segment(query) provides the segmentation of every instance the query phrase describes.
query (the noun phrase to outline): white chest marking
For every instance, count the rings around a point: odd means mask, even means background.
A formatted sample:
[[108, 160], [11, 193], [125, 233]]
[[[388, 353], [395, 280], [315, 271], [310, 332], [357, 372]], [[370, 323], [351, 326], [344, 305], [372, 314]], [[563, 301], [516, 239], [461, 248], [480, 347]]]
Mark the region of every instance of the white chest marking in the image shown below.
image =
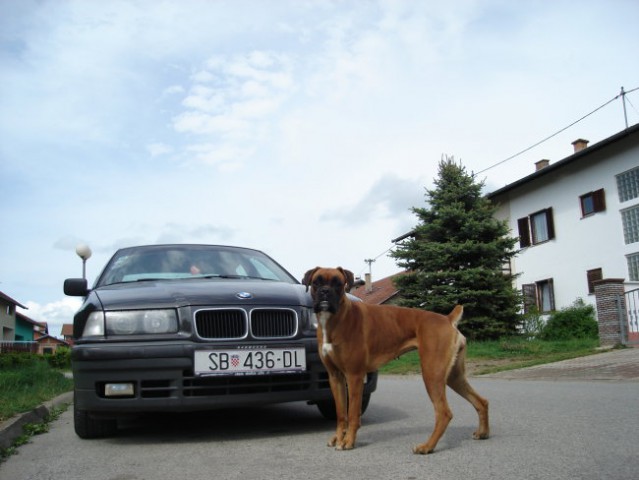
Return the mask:
[[323, 341], [322, 344], [322, 352], [323, 356], [328, 356], [332, 351], [332, 344], [328, 342], [327, 322], [331, 315], [329, 312], [321, 312], [317, 315], [320, 323], [321, 324]]

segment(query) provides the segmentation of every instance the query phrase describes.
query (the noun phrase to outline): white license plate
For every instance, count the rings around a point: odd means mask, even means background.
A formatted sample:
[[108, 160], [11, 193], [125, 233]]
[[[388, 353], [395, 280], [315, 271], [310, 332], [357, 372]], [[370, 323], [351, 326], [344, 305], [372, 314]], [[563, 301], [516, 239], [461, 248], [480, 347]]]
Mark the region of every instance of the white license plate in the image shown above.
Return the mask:
[[305, 349], [301, 347], [288, 348], [232, 349], [196, 351], [194, 357], [194, 366], [195, 374], [200, 376], [221, 375], [251, 375], [271, 373], [292, 373], [306, 371]]

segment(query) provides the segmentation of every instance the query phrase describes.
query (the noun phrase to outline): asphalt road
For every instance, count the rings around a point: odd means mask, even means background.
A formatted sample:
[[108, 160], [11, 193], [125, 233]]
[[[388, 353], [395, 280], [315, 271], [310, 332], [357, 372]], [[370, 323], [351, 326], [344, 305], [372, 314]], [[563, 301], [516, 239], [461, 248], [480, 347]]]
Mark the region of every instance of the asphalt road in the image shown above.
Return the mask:
[[0, 465], [0, 480], [38, 479], [72, 480], [187, 479], [385, 479], [591, 479], [626, 479], [636, 477], [639, 434], [639, 417], [636, 412], [636, 400], [639, 396], [639, 382], [471, 379], [477, 390], [491, 401], [492, 438], [481, 442], [470, 439], [477, 422], [474, 410], [452, 392], [449, 397], [455, 416], [434, 454], [422, 456], [411, 454], [411, 446], [424, 440], [432, 427], [433, 415], [419, 376], [383, 378], [362, 423], [357, 449], [347, 452], [339, 452], [324, 446], [334, 426], [320, 417], [315, 408], [298, 403], [251, 410], [218, 412], [205, 415], [157, 416], [130, 423], [117, 438], [88, 441], [79, 439], [73, 432], [71, 408], [52, 424], [50, 432], [35, 437]]

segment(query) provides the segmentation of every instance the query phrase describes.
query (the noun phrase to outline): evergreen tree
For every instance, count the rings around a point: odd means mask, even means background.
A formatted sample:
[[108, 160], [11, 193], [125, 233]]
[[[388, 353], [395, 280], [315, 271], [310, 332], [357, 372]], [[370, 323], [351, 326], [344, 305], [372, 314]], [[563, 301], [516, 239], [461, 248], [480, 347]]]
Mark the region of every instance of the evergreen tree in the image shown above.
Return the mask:
[[391, 253], [397, 264], [409, 272], [396, 278], [395, 283], [401, 293], [402, 305], [426, 309], [446, 314], [458, 303], [464, 305], [464, 315], [459, 328], [470, 339], [493, 339], [516, 333], [521, 296], [513, 287], [511, 274], [503, 268], [517, 252], [514, 248], [517, 239], [509, 236], [508, 222], [498, 220], [494, 217], [497, 207], [481, 194], [483, 182], [478, 183], [453, 157], [442, 159], [439, 165], [439, 176], [435, 181], [435, 189], [426, 191], [428, 208], [411, 208], [420, 220], [412, 234]]

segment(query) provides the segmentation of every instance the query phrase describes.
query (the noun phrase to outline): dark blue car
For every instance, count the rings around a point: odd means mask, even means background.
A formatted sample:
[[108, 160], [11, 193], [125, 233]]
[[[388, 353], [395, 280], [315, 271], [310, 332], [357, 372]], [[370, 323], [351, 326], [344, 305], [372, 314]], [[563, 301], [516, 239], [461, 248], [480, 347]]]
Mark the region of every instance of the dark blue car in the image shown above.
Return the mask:
[[[253, 249], [225, 246], [175, 244], [124, 248], [116, 251], [90, 290], [85, 279], [67, 279], [64, 284], [64, 294], [85, 297], [84, 303], [73, 318], [75, 345], [72, 350], [75, 432], [82, 438], [104, 437], [116, 432], [118, 418], [138, 413], [192, 411], [296, 401], [317, 405], [323, 416], [334, 418], [335, 412], [327, 375], [317, 352], [316, 325], [310, 296], [296, 279], [266, 254]], [[366, 379], [363, 412], [377, 383], [377, 374], [373, 372]]]

